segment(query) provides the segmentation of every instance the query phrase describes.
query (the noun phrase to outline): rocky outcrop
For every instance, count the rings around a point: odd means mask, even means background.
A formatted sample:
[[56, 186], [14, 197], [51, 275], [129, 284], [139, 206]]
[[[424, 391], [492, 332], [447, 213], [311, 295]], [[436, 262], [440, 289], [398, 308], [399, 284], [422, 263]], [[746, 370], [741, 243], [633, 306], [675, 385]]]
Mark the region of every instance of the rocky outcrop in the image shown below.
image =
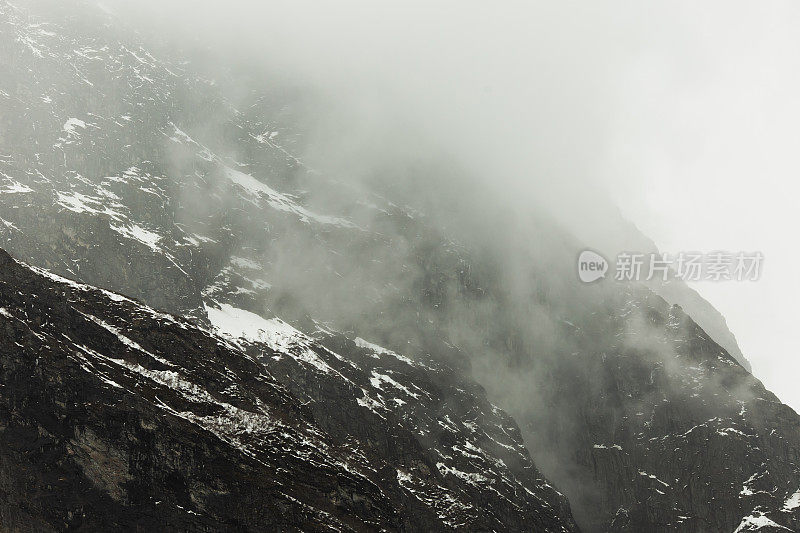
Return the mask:
[[[764, 531], [794, 531], [800, 529], [800, 506], [794, 505], [800, 485], [800, 416], [781, 402], [689, 318], [679, 306], [669, 306], [657, 296], [644, 290], [627, 292], [628, 303], [615, 318], [616, 342], [604, 353], [583, 352], [584, 366], [572, 376], [576, 385], [573, 408], [583, 425], [572, 452], [588, 483], [578, 488], [571, 484], [573, 501], [580, 501], [584, 529], [602, 531], [753, 531], [760, 524]], [[647, 337], [648, 350], [643, 350], [639, 337]]]

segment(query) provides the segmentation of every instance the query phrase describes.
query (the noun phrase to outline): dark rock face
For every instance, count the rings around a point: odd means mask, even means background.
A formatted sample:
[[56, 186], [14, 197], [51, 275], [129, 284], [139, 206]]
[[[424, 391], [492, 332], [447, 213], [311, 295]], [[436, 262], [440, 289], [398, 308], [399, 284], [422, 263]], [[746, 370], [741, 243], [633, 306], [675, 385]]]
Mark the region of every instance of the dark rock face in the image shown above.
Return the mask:
[[[282, 353], [253, 342], [257, 358], [191, 324], [116, 295], [35, 272], [0, 251], [0, 371], [3, 387], [0, 403], [0, 488], [0, 516], [4, 530], [37, 531], [73, 529], [205, 530], [395, 530], [436, 531], [455, 530], [576, 531], [565, 500], [536, 473], [512, 420], [484, 400], [480, 390], [445, 370], [425, 367], [339, 339], [364, 356], [363, 364], [384, 381], [419, 397], [413, 408], [399, 412], [379, 403], [380, 396], [353, 364], [306, 338], [295, 339]], [[297, 372], [290, 382], [302, 397], [284, 387], [258, 358], [294, 361], [294, 365], [276, 365], [282, 377]], [[456, 387], [461, 395], [449, 395], [456, 405], [445, 405], [437, 395]], [[406, 375], [426, 378], [412, 385]]]
[[[135, 298], [146, 305], [37, 275], [2, 256], [3, 437], [0, 523], [24, 530], [126, 528], [218, 529], [575, 530], [567, 503], [541, 476], [530, 459], [565, 493], [584, 531], [780, 531], [800, 529], [799, 419], [682, 312], [643, 287], [608, 284], [577, 287], [571, 269], [581, 244], [551, 222], [465, 217], [457, 228], [440, 226], [434, 213], [412, 209], [397, 198], [361, 191], [310, 171], [294, 154], [295, 124], [281, 118], [291, 102], [257, 88], [238, 107], [182, 60], [149, 50], [118, 21], [71, 2], [31, 0], [24, 10], [0, 0], [0, 241], [16, 258], [60, 275]], [[714, 318], [717, 336], [731, 333]], [[320, 206], [308, 199], [336, 199]]]
[[[626, 292], [627, 303], [608, 327], [617, 339], [608, 352], [586, 352], [583, 366], [572, 374], [574, 396], [570, 407], [583, 426], [573, 435], [577, 442], [570, 450], [587, 483], [579, 488], [571, 487], [571, 502], [580, 501], [584, 529], [603, 531], [752, 531], [760, 525], [763, 531], [796, 531], [800, 526], [800, 508], [797, 504], [800, 475], [800, 418], [705, 334], [678, 306], [669, 306], [658, 297], [643, 289]], [[647, 337], [650, 351], [643, 350], [639, 337]]]

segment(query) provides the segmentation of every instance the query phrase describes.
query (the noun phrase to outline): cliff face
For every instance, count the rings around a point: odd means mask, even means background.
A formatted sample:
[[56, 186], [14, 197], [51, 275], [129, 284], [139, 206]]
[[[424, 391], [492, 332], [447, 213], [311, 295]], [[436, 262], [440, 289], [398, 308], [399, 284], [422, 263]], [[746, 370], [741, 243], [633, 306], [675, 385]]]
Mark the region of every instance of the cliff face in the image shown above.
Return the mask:
[[251, 530], [368, 531], [381, 529], [426, 531], [469, 530], [575, 531], [565, 500], [536, 473], [512, 419], [486, 402], [481, 390], [444, 369], [414, 362], [371, 345], [358, 346], [341, 338], [338, 343], [350, 357], [345, 358], [282, 323], [261, 323], [259, 333], [274, 341], [221, 338], [182, 319], [167, 315], [121, 296], [30, 269], [0, 252], [0, 374], [4, 390], [0, 402], [0, 455], [2, 459], [0, 517], [4, 530], [37, 531], [74, 529], [211, 530], [247, 529]]
[[577, 467], [578, 477], [558, 480], [573, 502], [585, 530], [610, 531], [794, 531], [800, 528], [797, 502], [800, 452], [800, 417], [782, 403], [688, 317], [679, 306], [671, 306], [645, 289], [625, 292], [626, 302], [606, 326], [616, 339], [600, 351], [590, 349], [581, 353], [582, 364], [569, 366], [571, 416], [581, 422], [568, 433]]
[[[122, 295], [76, 286], [2, 258], [3, 432], [3, 521], [24, 530], [166, 525], [175, 529], [282, 528], [440, 530], [574, 530], [567, 503], [539, 474], [530, 457], [567, 496], [584, 531], [738, 531], [799, 529], [798, 419], [678, 307], [670, 306], [644, 286], [607, 283], [580, 285], [571, 270], [582, 243], [541, 215], [520, 221], [467, 204], [457, 224], [443, 225], [436, 212], [405, 206], [401, 196], [360, 189], [308, 169], [294, 154], [300, 142], [290, 99], [245, 79], [226, 80], [249, 89], [236, 104], [183, 60], [149, 49], [119, 21], [72, 2], [31, 1], [24, 11], [0, 1], [0, 245], [34, 267]], [[718, 318], [704, 311], [705, 321], [733, 346]]]

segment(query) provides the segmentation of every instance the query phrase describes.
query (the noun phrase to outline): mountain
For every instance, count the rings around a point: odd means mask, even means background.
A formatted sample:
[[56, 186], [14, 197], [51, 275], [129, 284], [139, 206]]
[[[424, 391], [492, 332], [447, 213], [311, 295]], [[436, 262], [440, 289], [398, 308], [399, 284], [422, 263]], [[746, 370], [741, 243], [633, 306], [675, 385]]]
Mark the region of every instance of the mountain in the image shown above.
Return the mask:
[[4, 530], [31, 531], [134, 529], [183, 531], [243, 529], [265, 531], [296, 528], [315, 531], [458, 530], [576, 531], [566, 500], [537, 473], [512, 419], [487, 401], [480, 387], [433, 363], [424, 365], [365, 342], [325, 334], [325, 341], [340, 348], [345, 357], [283, 323], [236, 314], [234, 328], [253, 318], [256, 336], [221, 337], [180, 318], [165, 314], [120, 295], [76, 283], [18, 262], [0, 250], [0, 368], [4, 393], [0, 402], [3, 468], [0, 516]]
[[[587, 241], [542, 212], [512, 213], [443, 179], [461, 170], [423, 162], [378, 173], [377, 181], [359, 185], [304, 164], [304, 101], [278, 82], [230, 69], [210, 80], [207, 68], [139, 35], [113, 16], [82, 2], [30, 1], [22, 8], [0, 0], [0, 243], [33, 270], [3, 257], [4, 388], [16, 391], [3, 397], [7, 464], [2, 517], [59, 530], [78, 523], [95, 530], [152, 519], [181, 528], [267, 527], [266, 514], [276, 525], [332, 528], [412, 530], [576, 530], [570, 511], [583, 531], [780, 531], [800, 529], [800, 418], [752, 377], [720, 314], [684, 287], [658, 288], [611, 281], [582, 285], [574, 274], [576, 257]], [[271, 442], [295, 451], [334, 450], [312, 459], [320, 473], [293, 457], [275, 455]], [[262, 406], [281, 415], [287, 434], [264, 434], [259, 419]], [[245, 485], [282, 473], [268, 493]], [[210, 472], [198, 467], [217, 455], [226, 458]], [[96, 470], [86, 458], [96, 453], [110, 468]], [[36, 366], [37, 353], [55, 364]]]

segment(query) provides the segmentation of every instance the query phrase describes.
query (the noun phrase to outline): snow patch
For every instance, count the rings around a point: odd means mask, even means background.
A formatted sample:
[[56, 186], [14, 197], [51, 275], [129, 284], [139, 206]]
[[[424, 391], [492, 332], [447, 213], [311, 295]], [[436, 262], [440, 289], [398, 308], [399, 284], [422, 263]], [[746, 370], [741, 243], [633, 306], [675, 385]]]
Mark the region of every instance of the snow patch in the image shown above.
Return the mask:
[[740, 492], [740, 496], [751, 496], [757, 492], [762, 492], [760, 491], [755, 491], [755, 492], [751, 489], [750, 484], [758, 478], [768, 473], [766, 471], [761, 473], [757, 472], [753, 474], [744, 482], [742, 490]]
[[407, 395], [412, 397], [415, 399], [419, 399], [419, 395], [410, 391], [407, 387], [399, 383], [387, 375], [379, 373], [372, 369], [371, 374], [370, 382], [373, 387], [382, 390], [382, 384], [384, 383], [388, 384], [397, 389], [403, 391]]
[[756, 511], [755, 514], [744, 517], [739, 525], [734, 532], [735, 533], [760, 530], [761, 528], [768, 527], [792, 531], [788, 528], [780, 525], [770, 519], [762, 513]]
[[132, 349], [144, 354], [157, 361], [167, 366], [172, 367], [176, 366], [171, 362], [162, 358], [145, 349], [137, 343], [123, 334], [120, 330], [104, 321], [92, 315], [81, 313], [83, 315], [87, 318], [105, 329], [116, 336], [120, 342]]
[[360, 337], [356, 337], [355, 342], [356, 346], [368, 349], [372, 351], [376, 354], [382, 354], [389, 355], [411, 366], [415, 366], [417, 364], [407, 357], [399, 354], [375, 344], [369, 342]]
[[473, 485], [476, 485], [480, 483], [485, 483], [489, 482], [489, 479], [481, 474], [464, 472], [452, 467], [449, 467], [442, 462], [436, 464], [438, 470], [444, 475], [451, 474]]
[[666, 487], [670, 487], [670, 485], [663, 481], [658, 478], [654, 475], [648, 473], [642, 470], [639, 470], [638, 472], [640, 476], [646, 477], [654, 480]]
[[800, 489], [789, 497], [784, 504], [782, 511], [786, 512], [790, 512], [795, 509], [800, 508]]
[[18, 182], [12, 180], [10, 184], [0, 187], [0, 194], [28, 193], [34, 190]]
[[154, 251], [158, 252], [162, 251], [157, 245], [161, 238], [161, 236], [154, 232], [148, 230], [136, 224], [131, 223], [125, 226], [117, 225], [112, 225], [111, 228], [124, 236], [138, 241], [146, 245]]
[[226, 166], [224, 170], [229, 180], [238, 185], [254, 196], [264, 197], [269, 205], [278, 210], [298, 215], [302, 221], [307, 223], [313, 221], [323, 224], [354, 228], [356, 227], [353, 223], [341, 218], [316, 214], [299, 205], [287, 195], [278, 192], [250, 175], [236, 170]]
[[622, 451], [622, 447], [620, 445], [616, 444], [611, 445], [599, 444], [594, 444], [593, 447], [595, 449], [615, 449], [621, 451]]
[[254, 313], [226, 304], [219, 304], [218, 308], [204, 305], [210, 322], [218, 332], [236, 339], [242, 339], [248, 342], [262, 342], [275, 351], [282, 352], [311, 365], [326, 373], [334, 370], [320, 358], [309, 346], [310, 342], [304, 334], [278, 318], [266, 319]]
[[80, 127], [82, 129], [86, 129], [86, 123], [80, 119], [74, 118], [70, 118], [63, 124], [63, 131], [70, 135], [77, 135], [76, 127]]

